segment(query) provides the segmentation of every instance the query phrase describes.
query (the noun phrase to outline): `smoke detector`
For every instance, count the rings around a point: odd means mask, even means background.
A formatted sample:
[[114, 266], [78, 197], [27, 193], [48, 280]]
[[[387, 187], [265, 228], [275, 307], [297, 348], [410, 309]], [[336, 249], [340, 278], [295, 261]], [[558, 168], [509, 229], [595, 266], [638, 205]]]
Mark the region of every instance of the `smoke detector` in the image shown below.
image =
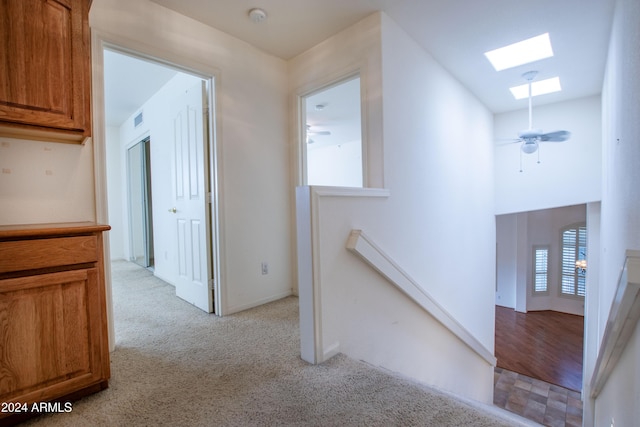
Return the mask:
[[252, 8], [248, 13], [249, 18], [255, 23], [259, 23], [265, 20], [266, 20], [267, 16], [266, 12], [262, 9], [258, 8]]

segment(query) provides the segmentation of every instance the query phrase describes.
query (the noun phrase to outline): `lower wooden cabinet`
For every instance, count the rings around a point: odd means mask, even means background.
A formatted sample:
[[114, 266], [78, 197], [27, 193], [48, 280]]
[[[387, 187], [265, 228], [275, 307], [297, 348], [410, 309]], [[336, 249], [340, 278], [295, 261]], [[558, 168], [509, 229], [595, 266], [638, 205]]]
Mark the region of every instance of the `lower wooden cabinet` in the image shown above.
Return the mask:
[[72, 400], [106, 388], [110, 377], [102, 241], [102, 233], [110, 227], [92, 224], [69, 224], [30, 226], [0, 226], [0, 406], [0, 425], [34, 414], [33, 403]]

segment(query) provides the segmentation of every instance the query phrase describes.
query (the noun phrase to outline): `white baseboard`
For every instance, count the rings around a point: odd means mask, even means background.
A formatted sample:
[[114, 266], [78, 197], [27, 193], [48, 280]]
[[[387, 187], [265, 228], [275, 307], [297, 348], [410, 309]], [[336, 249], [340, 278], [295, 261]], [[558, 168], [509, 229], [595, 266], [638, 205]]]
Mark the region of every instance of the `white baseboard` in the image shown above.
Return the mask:
[[293, 295], [293, 293], [291, 289], [256, 301], [250, 303], [231, 307], [227, 307], [227, 308], [224, 312], [225, 316], [243, 311], [249, 309], [257, 307]]

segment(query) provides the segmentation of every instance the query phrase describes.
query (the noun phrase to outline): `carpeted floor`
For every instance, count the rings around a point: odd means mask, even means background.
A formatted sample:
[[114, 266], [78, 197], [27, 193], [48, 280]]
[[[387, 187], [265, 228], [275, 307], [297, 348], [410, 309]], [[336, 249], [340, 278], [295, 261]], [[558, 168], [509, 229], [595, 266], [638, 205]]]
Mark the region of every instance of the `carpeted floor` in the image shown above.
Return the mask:
[[28, 421], [25, 425], [44, 426], [368, 426], [503, 426], [532, 425], [528, 421], [494, 407], [477, 405], [457, 399], [340, 354], [323, 365], [310, 365], [299, 358], [298, 311], [297, 298], [291, 297], [225, 318], [206, 314], [175, 297], [174, 288], [157, 279], [146, 270], [127, 262], [114, 262], [112, 267], [117, 349], [111, 354], [112, 378], [108, 389], [74, 403], [72, 412], [46, 415]]

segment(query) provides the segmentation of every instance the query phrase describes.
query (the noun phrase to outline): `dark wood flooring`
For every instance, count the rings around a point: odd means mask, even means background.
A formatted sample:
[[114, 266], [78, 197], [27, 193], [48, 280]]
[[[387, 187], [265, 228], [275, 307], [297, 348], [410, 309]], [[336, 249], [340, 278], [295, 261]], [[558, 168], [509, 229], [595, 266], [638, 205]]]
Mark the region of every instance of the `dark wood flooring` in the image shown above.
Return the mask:
[[576, 391], [582, 391], [583, 344], [584, 317], [551, 311], [521, 313], [509, 308], [496, 306], [495, 351], [498, 367]]

